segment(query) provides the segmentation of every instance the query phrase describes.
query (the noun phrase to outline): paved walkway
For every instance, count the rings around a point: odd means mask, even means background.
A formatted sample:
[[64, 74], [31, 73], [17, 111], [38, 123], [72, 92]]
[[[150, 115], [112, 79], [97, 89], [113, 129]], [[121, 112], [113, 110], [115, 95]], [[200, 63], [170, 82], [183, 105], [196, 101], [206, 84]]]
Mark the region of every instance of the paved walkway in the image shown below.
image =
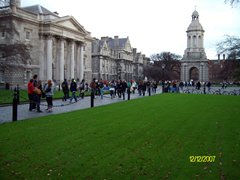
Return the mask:
[[[62, 102], [62, 100], [54, 100], [53, 105], [56, 107], [53, 107], [53, 112], [48, 113], [45, 109], [47, 108], [47, 104], [45, 101], [41, 102], [41, 107], [42, 113], [39, 113], [35, 111], [30, 111], [28, 110], [29, 106], [29, 104], [24, 104], [18, 105], [18, 109], [17, 120], [23, 120], [31, 118], [46, 116], [48, 115], [69, 112], [82, 109], [90, 108], [91, 106], [90, 102], [90, 98], [89, 96], [82, 99], [78, 99], [78, 102], [72, 101], [74, 103], [70, 104], [69, 100], [65, 102]], [[124, 101], [121, 97], [121, 99], [117, 97], [116, 97], [112, 99], [111, 100], [110, 95], [104, 95], [103, 99], [102, 99], [98, 96], [97, 95], [95, 100], [94, 98], [94, 107], [120, 102]], [[11, 122], [12, 120], [12, 106], [7, 106], [3, 107], [0, 107], [0, 123]], [[135, 99], [141, 97], [143, 97], [138, 95], [138, 93], [134, 93], [136, 94], [131, 94], [131, 98], [129, 99]], [[128, 101], [127, 100], [127, 94], [125, 94], [125, 101]], [[161, 93], [159, 89], [161, 88], [158, 88], [157, 94]], [[148, 96], [147, 92], [145, 96]]]

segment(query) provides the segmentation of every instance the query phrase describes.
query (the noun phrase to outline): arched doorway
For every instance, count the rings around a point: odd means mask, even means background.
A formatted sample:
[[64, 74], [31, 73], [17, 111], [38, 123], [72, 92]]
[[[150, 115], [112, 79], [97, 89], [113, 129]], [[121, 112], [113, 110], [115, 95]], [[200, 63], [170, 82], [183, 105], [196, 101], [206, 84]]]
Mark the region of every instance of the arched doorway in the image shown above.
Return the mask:
[[192, 67], [190, 70], [190, 80], [197, 81], [199, 80], [199, 71], [196, 67]]

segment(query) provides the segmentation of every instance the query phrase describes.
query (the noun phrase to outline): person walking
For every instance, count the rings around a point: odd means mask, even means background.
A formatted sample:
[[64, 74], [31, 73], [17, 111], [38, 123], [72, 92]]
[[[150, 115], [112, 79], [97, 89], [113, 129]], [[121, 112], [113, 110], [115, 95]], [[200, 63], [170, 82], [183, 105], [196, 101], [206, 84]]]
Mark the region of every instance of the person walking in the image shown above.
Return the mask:
[[74, 101], [77, 102], [76, 94], [77, 90], [77, 84], [75, 80], [73, 78], [72, 81], [70, 85], [70, 90], [72, 94], [72, 95], [70, 99], [70, 103], [72, 103], [72, 99], [76, 100]]
[[84, 95], [85, 91], [85, 81], [83, 78], [80, 84], [79, 91], [80, 89], [80, 96], [83, 100], [85, 93]]
[[121, 91], [123, 96], [123, 100], [125, 100], [125, 93], [128, 86], [126, 81], [124, 79], [121, 83]]
[[34, 88], [33, 97], [33, 108], [31, 109], [36, 109], [38, 101], [38, 94], [37, 94], [39, 91], [37, 87], [38, 83], [38, 79], [37, 81], [38, 77], [38, 76], [36, 73], [33, 77], [33, 84]]
[[101, 78], [98, 84], [99, 86], [99, 90], [100, 94], [99, 94], [101, 98], [102, 99], [103, 99], [104, 89], [104, 84], [102, 79]]
[[66, 79], [65, 78], [61, 85], [64, 96], [63, 95], [62, 101], [66, 101], [68, 97], [69, 91], [68, 83]]
[[48, 80], [47, 85], [46, 85], [44, 90], [45, 90], [47, 104], [48, 108], [46, 109], [48, 112], [52, 112], [53, 102], [53, 88], [52, 81], [50, 80]]
[[109, 88], [110, 92], [111, 99], [115, 98], [115, 88], [114, 81], [110, 82], [110, 90]]

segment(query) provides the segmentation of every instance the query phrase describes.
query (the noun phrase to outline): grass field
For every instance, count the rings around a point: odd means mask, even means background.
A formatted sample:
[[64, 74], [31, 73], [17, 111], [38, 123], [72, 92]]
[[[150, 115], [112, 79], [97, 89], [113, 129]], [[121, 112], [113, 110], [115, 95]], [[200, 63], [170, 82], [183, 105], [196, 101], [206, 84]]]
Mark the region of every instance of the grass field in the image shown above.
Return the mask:
[[[196, 95], [180, 94], [166, 94], [147, 97], [110, 105], [44, 117], [13, 123], [0, 124], [0, 179], [100, 179], [215, 179], [240, 179], [240, 96], [234, 96]], [[216, 156], [215, 162], [190, 162], [189, 156]]]
[[[14, 91], [12, 90], [0, 90], [0, 105], [9, 104], [11, 104], [13, 100], [13, 95]], [[20, 90], [20, 103], [23, 103], [28, 102], [28, 97], [27, 90]], [[63, 96], [63, 92], [61, 91], [55, 90], [54, 93], [54, 99], [61, 99]], [[85, 95], [88, 96], [90, 95], [90, 92], [86, 92]], [[79, 95], [79, 93], [78, 91], [76, 95]], [[71, 96], [71, 93], [70, 94]]]

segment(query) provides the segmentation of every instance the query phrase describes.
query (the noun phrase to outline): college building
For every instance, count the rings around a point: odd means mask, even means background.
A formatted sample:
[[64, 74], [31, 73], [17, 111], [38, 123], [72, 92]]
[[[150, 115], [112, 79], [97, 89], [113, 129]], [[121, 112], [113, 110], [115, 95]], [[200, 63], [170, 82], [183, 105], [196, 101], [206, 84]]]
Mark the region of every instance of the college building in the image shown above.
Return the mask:
[[144, 61], [149, 60], [141, 52], [137, 52], [137, 48], [132, 48], [130, 42], [129, 37], [125, 38], [119, 38], [118, 36], [114, 36], [114, 38], [108, 37], [103, 37], [99, 40], [100, 39], [95, 39], [92, 44], [92, 73], [93, 77], [97, 79], [114, 80], [119, 79], [123, 79], [127, 81], [143, 79], [143, 69]]
[[110, 80], [119, 78], [129, 80], [135, 79], [136, 80], [143, 78], [143, 61], [147, 59], [144, 55], [136, 51], [136, 47], [132, 49], [129, 38], [118, 38], [116, 35], [114, 38], [104, 37], [99, 40], [95, 38], [91, 37], [91, 33], [84, 28], [73, 16], [65, 16], [61, 17], [57, 12], [52, 12], [40, 5], [21, 7], [21, 0], [11, 0], [9, 5], [0, 8], [0, 83], [6, 83], [23, 86], [31, 79], [34, 74], [37, 74], [40, 80], [44, 82], [50, 79], [59, 84], [65, 79], [69, 80], [73, 78], [80, 81], [84, 79], [89, 83], [93, 78]]

